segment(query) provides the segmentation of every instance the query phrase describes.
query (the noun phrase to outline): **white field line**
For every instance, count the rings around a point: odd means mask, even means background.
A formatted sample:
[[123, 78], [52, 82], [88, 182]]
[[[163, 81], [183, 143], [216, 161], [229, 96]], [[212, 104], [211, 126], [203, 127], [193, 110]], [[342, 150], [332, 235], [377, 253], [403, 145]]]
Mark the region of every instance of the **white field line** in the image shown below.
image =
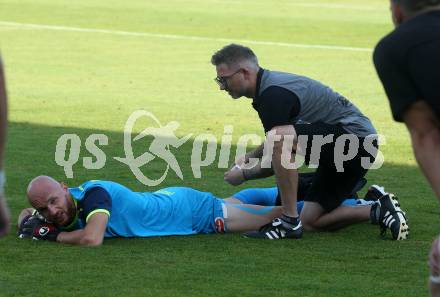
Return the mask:
[[185, 35], [165, 34], [141, 32], [135, 32], [115, 30], [73, 27], [52, 25], [35, 24], [0, 21], [0, 26], [12, 27], [16, 29], [48, 30], [73, 32], [90, 33], [113, 34], [111, 35], [129, 36], [144, 37], [168, 39], [188, 40], [221, 42], [230, 43], [232, 42], [237, 43], [257, 45], [261, 45], [285, 47], [295, 48], [316, 49], [349, 51], [364, 52], [372, 52], [372, 49], [366, 48], [343, 46], [331, 45], [303, 44], [297, 43], [263, 41], [239, 39], [219, 38], [204, 37]]
[[340, 9], [356, 10], [367, 11], [382, 11], [389, 12], [379, 7], [359, 6], [353, 5], [335, 4], [315, 3], [289, 3], [286, 5], [305, 7], [321, 8]]
[[[372, 11], [383, 11], [388, 12], [386, 8], [381, 7], [377, 6], [355, 5], [345, 4], [336, 4], [322, 3], [314, 2], [316, 3], [296, 2], [292, 2], [281, 2], [280, 5], [314, 8], [322, 8], [337, 9], [335, 10], [342, 9], [349, 10]], [[224, 4], [224, 3], [242, 5], [250, 2], [247, 1], [229, 0], [212, 0], [212, 2], [216, 2]]]

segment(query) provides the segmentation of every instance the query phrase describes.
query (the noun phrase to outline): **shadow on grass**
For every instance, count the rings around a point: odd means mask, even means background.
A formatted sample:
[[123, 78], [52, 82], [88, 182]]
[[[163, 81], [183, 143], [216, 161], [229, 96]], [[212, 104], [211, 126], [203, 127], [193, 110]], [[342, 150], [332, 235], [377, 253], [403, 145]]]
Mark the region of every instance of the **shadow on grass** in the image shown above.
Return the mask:
[[[24, 195], [28, 182], [34, 177], [41, 174], [49, 175], [72, 186], [76, 186], [84, 181], [92, 179], [111, 180], [121, 183], [137, 191], [154, 191], [160, 188], [177, 185], [192, 187], [204, 191], [209, 191], [220, 197], [227, 197], [239, 189], [250, 187], [270, 187], [276, 184], [273, 178], [249, 182], [239, 187], [231, 187], [223, 181], [224, 168], [218, 168], [220, 143], [217, 144], [217, 152], [215, 160], [208, 167], [200, 167], [201, 178], [195, 178], [191, 165], [191, 154], [193, 147], [194, 139], [190, 139], [180, 148], [171, 150], [177, 159], [183, 174], [183, 180], [178, 177], [175, 172], [170, 169], [165, 179], [159, 186], [149, 187], [138, 181], [127, 165], [117, 161], [112, 157], [124, 157], [124, 136], [122, 132], [77, 128], [55, 127], [26, 123], [18, 123], [12, 122], [9, 127], [9, 132], [7, 156], [7, 175], [8, 179], [7, 188], [8, 200], [14, 213], [27, 205]], [[431, 191], [417, 167], [386, 163], [379, 169], [370, 171], [367, 176], [370, 184], [376, 183], [385, 186], [388, 191], [396, 193], [400, 197], [402, 206], [406, 209], [414, 224], [420, 221], [429, 225], [429, 220], [440, 214], [440, 209]], [[77, 134], [81, 140], [81, 148], [78, 161], [73, 166], [74, 178], [70, 179], [66, 177], [63, 167], [59, 166], [55, 161], [56, 144], [59, 137], [64, 134]], [[85, 144], [87, 137], [92, 134], [105, 134], [108, 138], [108, 145], [98, 147], [106, 154], [105, 167], [96, 170], [86, 169], [83, 165], [83, 157], [93, 157], [94, 162], [97, 158], [86, 149]], [[163, 174], [166, 168], [166, 162], [157, 158], [142, 167], [143, 173], [151, 179], [157, 179]], [[136, 142], [132, 142], [133, 150], [136, 157], [147, 151], [151, 140], [147, 138]], [[232, 143], [229, 161], [232, 162], [236, 152], [236, 146]], [[65, 154], [67, 159], [69, 152], [69, 147]], [[203, 151], [206, 152], [206, 142]], [[202, 159], [206, 157], [203, 153]]]
[[[417, 167], [385, 163], [381, 169], [369, 171], [369, 184], [376, 183], [397, 194], [410, 219], [411, 232], [410, 239], [400, 243], [378, 240], [378, 229], [368, 224], [355, 225], [335, 233], [306, 234], [304, 240], [273, 243], [240, 239], [239, 235], [178, 237], [139, 239], [111, 239], [99, 250], [65, 246], [61, 250], [57, 244], [24, 242], [14, 238], [14, 232], [1, 242], [0, 252], [7, 256], [2, 258], [0, 278], [8, 281], [6, 292], [20, 295], [45, 296], [44, 288], [31, 290], [33, 284], [36, 288], [42, 277], [35, 277], [26, 288], [21, 287], [22, 267], [26, 266], [28, 271], [38, 271], [45, 267], [58, 267], [48, 272], [49, 279], [58, 279], [59, 274], [73, 273], [84, 275], [82, 281], [93, 280], [98, 266], [110, 271], [117, 265], [121, 273], [117, 281], [123, 280], [131, 287], [117, 288], [119, 294], [164, 295], [196, 296], [192, 288], [197, 288], [202, 296], [207, 296], [214, 291], [225, 290], [226, 295], [234, 296], [234, 286], [246, 289], [249, 297], [256, 288], [262, 289], [255, 281], [259, 282], [271, 275], [279, 281], [280, 273], [277, 267], [290, 267], [282, 271], [281, 283], [286, 284], [276, 289], [283, 295], [297, 290], [297, 285], [291, 283], [292, 278], [305, 286], [295, 295], [325, 295], [329, 289], [334, 297], [344, 295], [348, 286], [352, 289], [363, 288], [364, 296], [374, 292], [381, 293], [383, 288], [393, 286], [388, 296], [408, 296], [425, 295], [426, 255], [431, 239], [438, 231], [436, 224], [440, 211], [438, 204]], [[10, 122], [7, 158], [7, 197], [15, 219], [20, 209], [28, 206], [25, 196], [25, 190], [29, 181], [36, 175], [45, 174], [74, 186], [91, 179], [111, 180], [119, 182], [137, 191], [152, 191], [162, 187], [174, 185], [186, 186], [212, 192], [219, 197], [226, 197], [244, 187], [269, 187], [275, 184], [273, 178], [251, 182], [239, 187], [228, 186], [223, 180], [224, 169], [217, 168], [219, 144], [217, 148], [217, 158], [210, 166], [201, 168], [202, 179], [195, 179], [190, 166], [193, 138], [177, 150], [173, 150], [185, 178], [181, 181], [172, 170], [161, 185], [149, 188], [138, 181], [127, 166], [112, 158], [124, 156], [123, 133], [91, 129], [56, 127]], [[62, 168], [56, 164], [54, 157], [57, 140], [62, 134], [77, 133], [82, 143], [79, 160], [73, 167], [74, 179], [67, 179]], [[108, 145], [100, 147], [108, 157], [104, 168], [97, 170], [88, 170], [83, 167], [82, 158], [92, 156], [85, 148], [84, 143], [89, 134], [105, 134], [108, 138]], [[154, 160], [145, 167], [144, 173], [152, 178], [160, 176], [165, 169], [166, 163], [160, 160]], [[390, 279], [388, 270], [376, 270], [380, 267], [395, 267], [396, 271], [406, 271], [403, 284], [400, 273]], [[147, 150], [148, 139], [133, 145], [136, 157]], [[214, 271], [220, 273], [221, 283], [232, 282], [233, 286], [219, 287], [217, 278], [208, 276]], [[102, 291], [104, 295], [115, 293], [110, 288], [95, 284], [90, 284], [94, 289]], [[53, 255], [40, 263], [33, 261], [35, 253]], [[291, 267], [303, 267], [300, 276], [291, 271]], [[73, 289], [68, 278], [60, 280], [65, 287]], [[100, 272], [99, 276], [115, 280], [111, 273]], [[235, 155], [236, 146], [232, 145], [230, 163]], [[279, 255], [289, 255], [296, 256], [287, 260]], [[33, 253], [23, 256], [27, 249], [32, 249]], [[174, 283], [174, 287], [166, 285], [169, 279]], [[264, 294], [270, 294], [271, 288], [265, 288]], [[310, 279], [320, 278], [319, 285]], [[189, 288], [187, 281], [194, 282]], [[138, 287], [144, 280], [145, 286]], [[148, 275], [144, 279], [138, 275]], [[401, 263], [399, 259], [408, 259]]]

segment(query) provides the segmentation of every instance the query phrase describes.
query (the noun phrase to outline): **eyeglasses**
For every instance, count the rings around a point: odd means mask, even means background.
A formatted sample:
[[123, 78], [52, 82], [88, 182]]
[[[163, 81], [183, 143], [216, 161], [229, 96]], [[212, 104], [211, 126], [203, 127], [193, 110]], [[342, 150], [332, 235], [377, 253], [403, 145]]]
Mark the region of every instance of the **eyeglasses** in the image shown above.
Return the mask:
[[242, 70], [240, 67], [239, 69], [230, 75], [226, 76], [217, 76], [214, 80], [220, 87], [226, 89], [227, 87], [227, 80], [231, 78], [236, 74]]

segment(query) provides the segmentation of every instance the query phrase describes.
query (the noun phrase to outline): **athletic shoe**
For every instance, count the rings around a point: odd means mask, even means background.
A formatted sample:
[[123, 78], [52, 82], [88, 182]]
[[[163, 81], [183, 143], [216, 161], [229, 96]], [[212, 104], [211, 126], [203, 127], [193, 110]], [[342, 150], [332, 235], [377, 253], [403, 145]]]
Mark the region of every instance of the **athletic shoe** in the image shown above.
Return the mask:
[[367, 201], [376, 201], [380, 199], [383, 196], [387, 194], [387, 192], [385, 192], [384, 187], [377, 185], [373, 185], [369, 187], [363, 199]]
[[273, 240], [280, 239], [297, 239], [302, 238], [303, 228], [300, 220], [297, 225], [293, 225], [284, 221], [279, 218], [275, 218], [272, 222], [265, 225], [260, 228], [259, 231], [252, 231], [244, 233], [244, 237], [250, 238], [269, 239]]
[[394, 240], [402, 240], [407, 238], [409, 233], [409, 227], [407, 223], [406, 214], [400, 207], [400, 205], [396, 197], [392, 194], [386, 194], [381, 197], [378, 201], [378, 207], [380, 207], [379, 215], [378, 219], [382, 237], [385, 234], [387, 229], [390, 229], [392, 236]]

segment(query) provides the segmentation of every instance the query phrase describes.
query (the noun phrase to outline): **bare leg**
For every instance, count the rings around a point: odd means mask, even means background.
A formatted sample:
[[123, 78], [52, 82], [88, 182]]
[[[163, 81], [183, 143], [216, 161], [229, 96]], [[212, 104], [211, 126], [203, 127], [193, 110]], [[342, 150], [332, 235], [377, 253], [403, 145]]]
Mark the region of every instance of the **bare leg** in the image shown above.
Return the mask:
[[404, 115], [404, 120], [410, 133], [414, 152], [417, 161], [439, 200], [440, 200], [440, 128], [440, 123], [437, 117], [427, 103], [423, 101], [415, 102]]
[[[416, 159], [423, 173], [427, 179], [435, 193], [439, 201], [440, 199], [440, 152], [439, 148], [440, 144], [440, 123], [438, 118], [434, 113], [430, 106], [425, 101], [419, 101], [411, 105], [412, 106], [404, 113], [404, 120], [411, 136], [412, 145]], [[429, 287], [430, 287], [431, 296], [440, 296], [440, 284], [437, 284], [430, 281]], [[436, 257], [436, 266], [440, 265], [438, 258], [438, 252], [434, 246], [436, 242], [435, 240], [430, 256], [432, 256], [435, 251]], [[431, 275], [434, 264], [431, 258]], [[435, 271], [435, 275], [439, 275], [439, 271]]]
[[330, 212], [326, 212], [319, 203], [306, 201], [301, 214], [301, 220], [305, 229], [309, 231], [315, 231], [334, 230], [339, 229], [348, 225], [369, 220], [371, 205], [357, 206], [346, 206], [342, 205]]
[[233, 197], [228, 197], [230, 198], [226, 198], [222, 200], [224, 201], [231, 204], [243, 204], [243, 202], [242, 201], [238, 199]]
[[261, 226], [266, 224], [270, 222], [275, 218], [281, 216], [282, 211], [282, 207], [270, 207], [248, 204], [225, 204], [227, 211], [227, 218], [225, 218], [226, 227], [229, 232], [237, 232], [258, 230]]
[[[296, 137], [296, 133], [293, 126], [281, 126], [275, 128], [269, 133], [265, 143], [269, 143], [273, 143], [272, 167], [275, 175], [281, 198], [283, 211], [283, 214], [292, 217], [298, 217], [297, 206], [296, 208], [297, 198], [298, 176], [298, 171], [295, 169], [288, 169], [283, 166], [282, 158], [290, 158], [290, 160], [284, 160], [285, 164], [289, 163], [294, 158], [294, 154], [282, 154], [284, 140], [288, 137], [292, 138], [292, 142]], [[275, 130], [277, 135], [271, 134]], [[280, 141], [276, 138], [281, 136]]]

